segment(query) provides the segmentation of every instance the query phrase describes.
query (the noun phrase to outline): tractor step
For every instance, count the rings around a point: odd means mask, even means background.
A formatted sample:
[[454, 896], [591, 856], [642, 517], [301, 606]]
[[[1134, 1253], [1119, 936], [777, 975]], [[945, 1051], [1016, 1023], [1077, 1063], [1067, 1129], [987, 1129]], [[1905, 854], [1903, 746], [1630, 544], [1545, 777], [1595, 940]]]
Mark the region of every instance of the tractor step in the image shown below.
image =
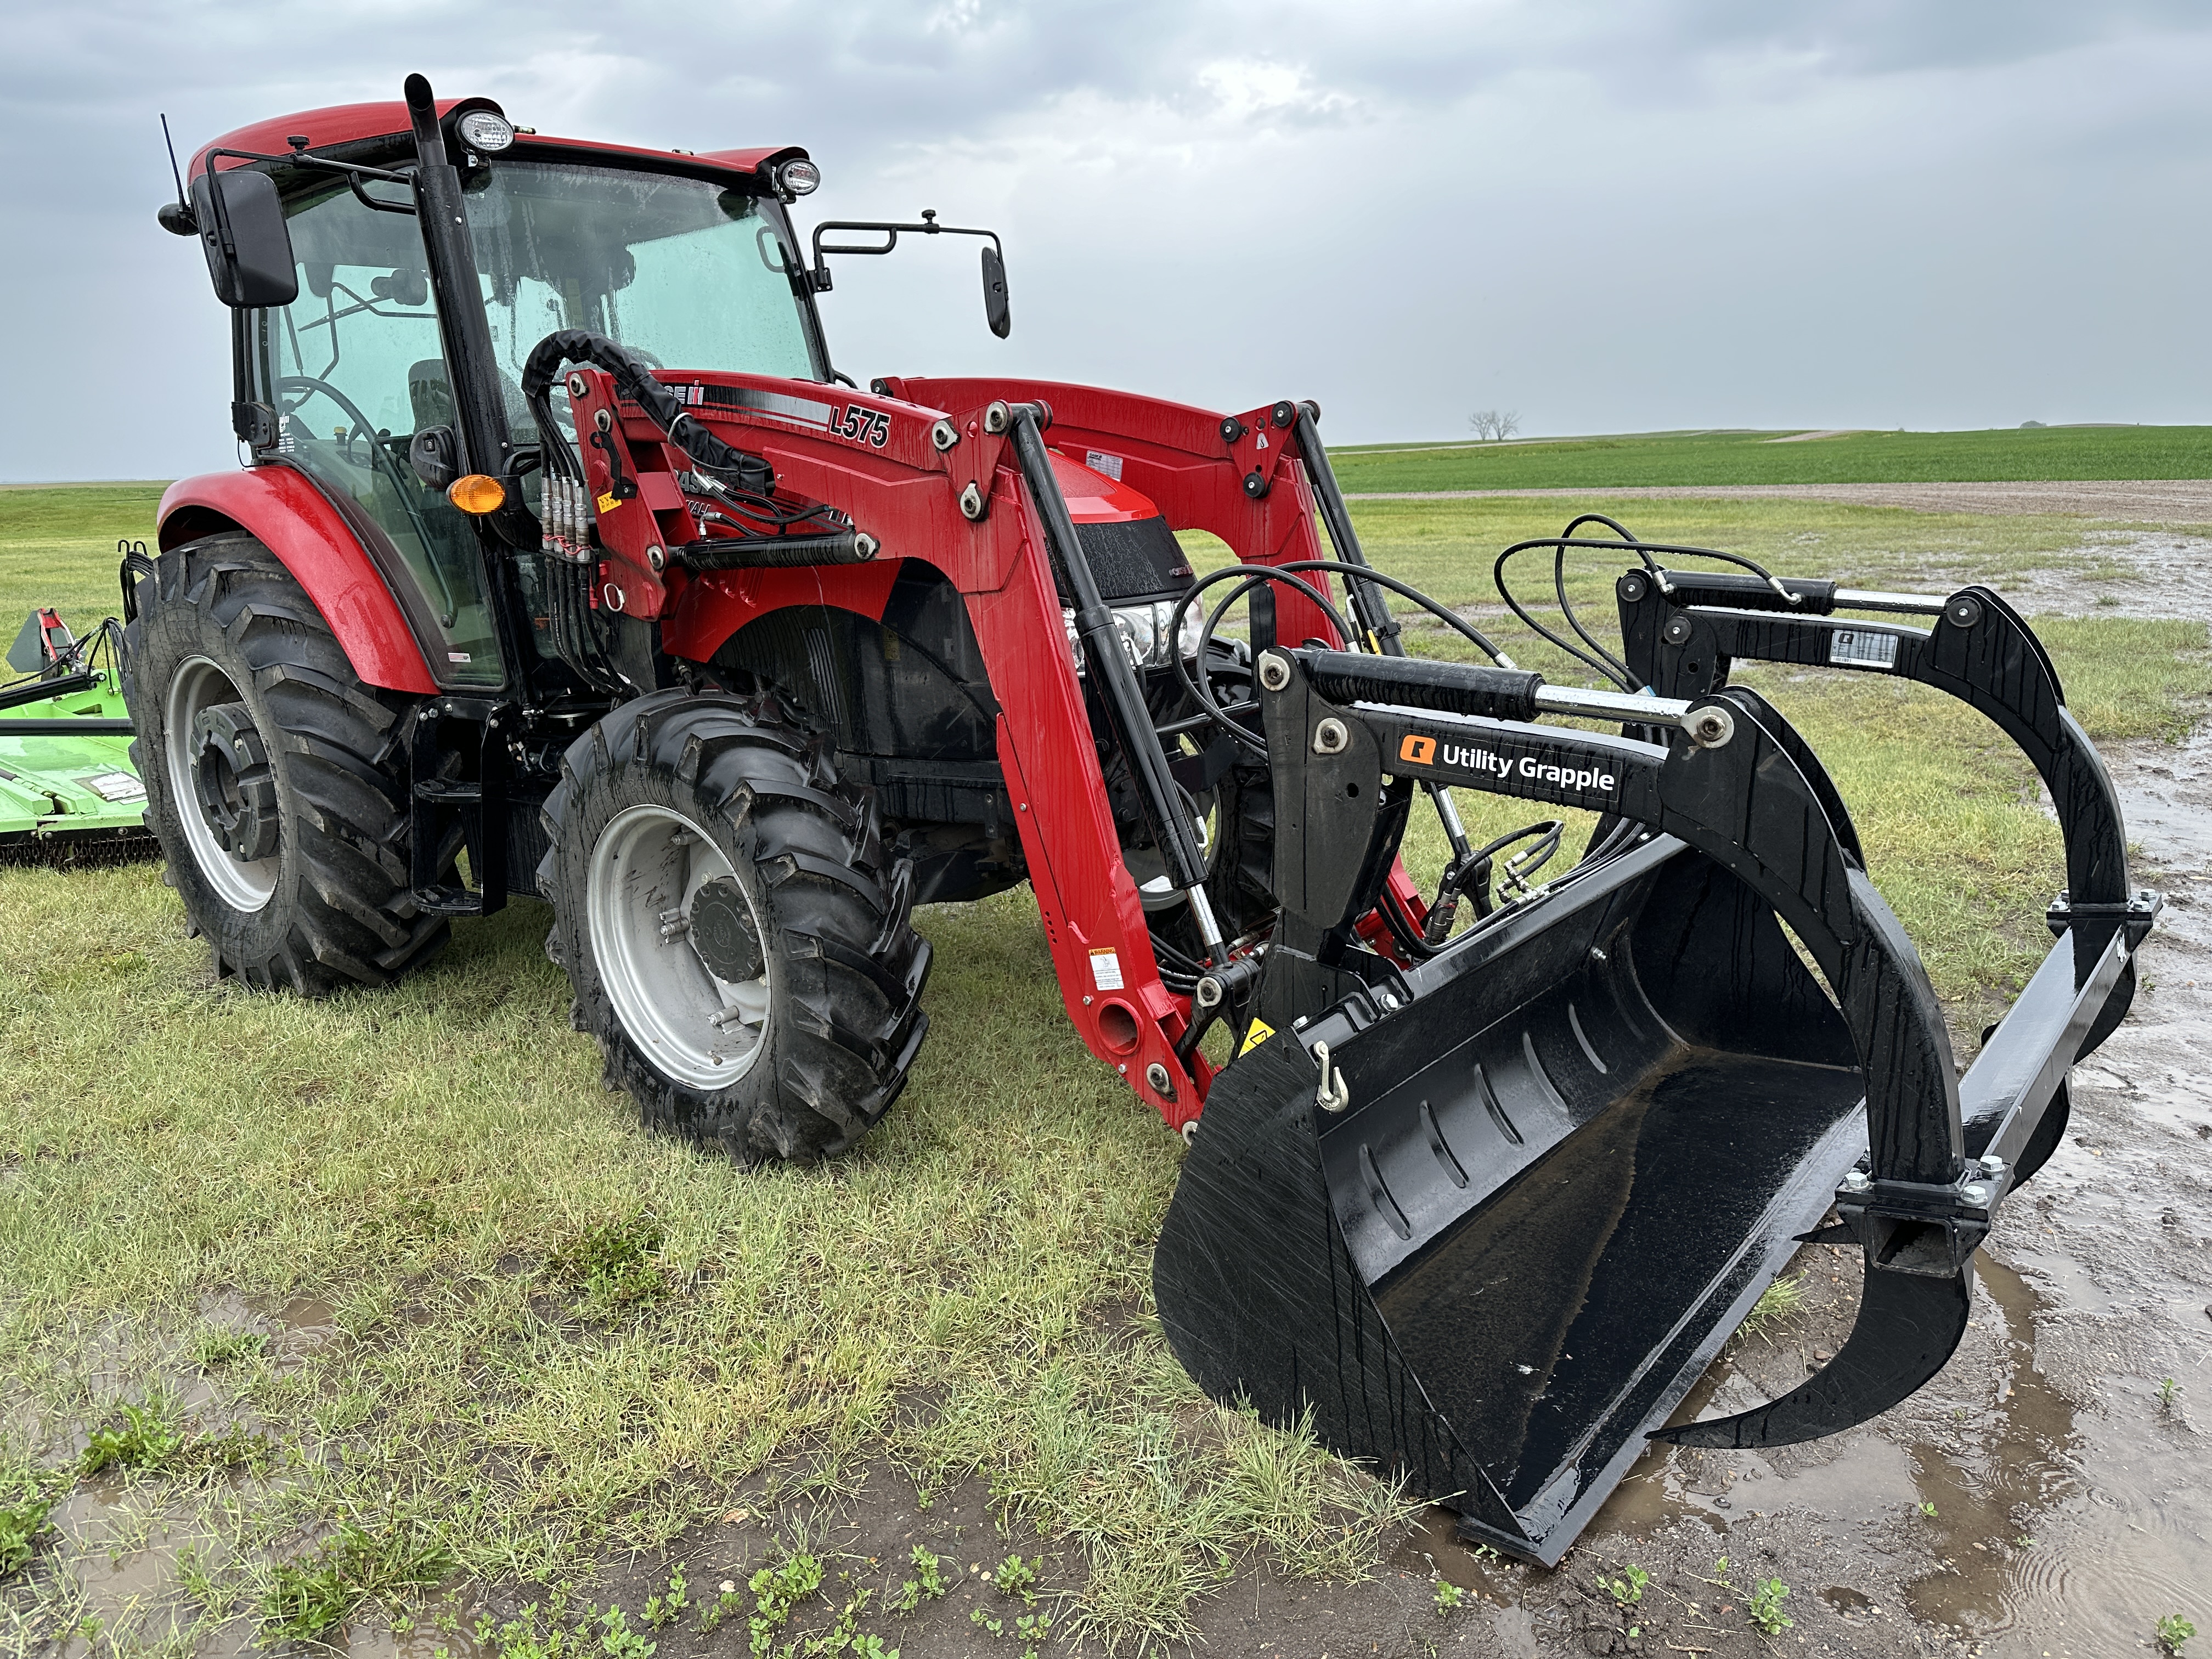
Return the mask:
[[480, 804], [483, 794], [481, 784], [472, 781], [432, 778], [416, 781], [412, 787], [416, 799], [443, 805], [460, 805]]
[[448, 886], [419, 886], [411, 890], [410, 896], [421, 914], [456, 917], [483, 915], [483, 899], [481, 892], [465, 888]]

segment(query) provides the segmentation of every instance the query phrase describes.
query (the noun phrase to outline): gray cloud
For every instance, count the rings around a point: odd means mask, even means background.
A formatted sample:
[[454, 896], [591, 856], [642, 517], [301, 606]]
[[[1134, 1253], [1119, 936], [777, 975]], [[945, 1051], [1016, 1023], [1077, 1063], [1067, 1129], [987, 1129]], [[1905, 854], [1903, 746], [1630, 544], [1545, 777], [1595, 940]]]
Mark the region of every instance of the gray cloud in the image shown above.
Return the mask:
[[1252, 0], [677, 6], [641, 3], [100, 5], [33, 1], [14, 15], [0, 76], [1, 208], [15, 235], [0, 296], [17, 324], [0, 472], [10, 477], [143, 476], [226, 463], [223, 327], [191, 247], [155, 230], [151, 212], [171, 189], [154, 115], [167, 108], [185, 149], [248, 121], [331, 103], [395, 97], [403, 74], [421, 68], [447, 93], [488, 92], [540, 128], [657, 146], [802, 142], [825, 163], [824, 216], [941, 211], [1007, 234], [1018, 326], [1005, 346], [981, 333], [970, 263], [930, 251], [854, 270], [826, 304], [841, 362], [858, 372], [1001, 369], [1134, 385], [1219, 407], [1317, 394], [1344, 439], [1453, 434], [1476, 404], [1518, 406], [1529, 431], [1717, 423], [2011, 424], [2022, 418], [2202, 419], [2202, 328], [2192, 276], [2209, 249], [2195, 216], [2212, 161], [2198, 117], [2212, 28], [2199, 5], [1820, 0], [1784, 8], [1742, 1], [1261, 5]]

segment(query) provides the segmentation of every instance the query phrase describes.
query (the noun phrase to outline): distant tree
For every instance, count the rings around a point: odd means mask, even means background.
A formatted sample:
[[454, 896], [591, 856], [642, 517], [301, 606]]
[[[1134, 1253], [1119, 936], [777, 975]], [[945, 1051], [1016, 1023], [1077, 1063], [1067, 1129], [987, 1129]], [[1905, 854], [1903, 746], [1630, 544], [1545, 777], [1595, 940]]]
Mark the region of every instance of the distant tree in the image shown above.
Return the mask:
[[1480, 441], [1501, 441], [1516, 434], [1519, 430], [1517, 412], [1486, 410], [1474, 412], [1469, 417], [1469, 423]]

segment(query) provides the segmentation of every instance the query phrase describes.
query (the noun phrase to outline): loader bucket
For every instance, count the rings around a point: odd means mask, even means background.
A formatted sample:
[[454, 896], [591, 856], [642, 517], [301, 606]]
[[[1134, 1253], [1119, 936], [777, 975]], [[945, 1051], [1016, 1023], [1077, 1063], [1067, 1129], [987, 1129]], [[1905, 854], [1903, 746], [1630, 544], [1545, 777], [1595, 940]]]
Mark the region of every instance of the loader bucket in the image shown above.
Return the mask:
[[1861, 1077], [1844, 1024], [1762, 902], [1723, 869], [1679, 844], [1660, 842], [1576, 878], [1539, 914], [1505, 926], [1420, 992], [1410, 1016], [1367, 1023], [1331, 1048], [1353, 1103], [1339, 1116], [1315, 1110], [1316, 1066], [1297, 1042], [1263, 1041], [1216, 1081], [1159, 1244], [1155, 1288], [1173, 1349], [1209, 1394], [1248, 1398], [1271, 1420], [1291, 1422], [1309, 1407], [1323, 1441], [1409, 1473], [1414, 1486], [1458, 1508], [1468, 1534], [1519, 1556], [1553, 1564], [1790, 1255], [1866, 1145]]
[[[1542, 691], [1527, 674], [1301, 649], [1262, 665], [1284, 907], [1260, 994], [1267, 1031], [1215, 1079], [1155, 1254], [1154, 1289], [1168, 1340], [1200, 1386], [1404, 1479], [1412, 1492], [1458, 1510], [1463, 1535], [1553, 1565], [1654, 1435], [1698, 1445], [1773, 1446], [1840, 1431], [1905, 1399], [1943, 1366], [1967, 1326], [1973, 1253], [2063, 1105], [2065, 1070], [2103, 1015], [2158, 907], [2154, 893], [2068, 917], [2054, 949], [1962, 1079], [1919, 957], [1865, 873], [1835, 790], [1802, 739], [1763, 699], [1736, 687], [1692, 702], [1638, 701], [1685, 735], [1662, 744], [1530, 723]], [[1428, 781], [1604, 811], [1648, 832], [1402, 971], [1353, 950], [1349, 933], [1393, 852], [1410, 792]], [[1830, 1205], [1842, 1219], [1819, 1237], [1860, 1245], [1866, 1281], [1853, 1331], [1832, 1363], [1779, 1397], [1734, 1416], [1661, 1426]]]

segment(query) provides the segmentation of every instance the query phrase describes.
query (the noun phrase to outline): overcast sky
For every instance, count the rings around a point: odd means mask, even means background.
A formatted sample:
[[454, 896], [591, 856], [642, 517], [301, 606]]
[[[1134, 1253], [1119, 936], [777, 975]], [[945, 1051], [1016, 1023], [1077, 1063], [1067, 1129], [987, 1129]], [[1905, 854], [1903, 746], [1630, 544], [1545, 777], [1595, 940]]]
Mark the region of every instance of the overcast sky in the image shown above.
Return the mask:
[[826, 175], [803, 217], [909, 216], [921, 206], [1006, 235], [1016, 328], [1006, 343], [984, 331], [970, 244], [846, 263], [823, 308], [838, 362], [854, 374], [1009, 371], [1145, 389], [1218, 410], [1313, 396], [1337, 442], [1464, 437], [1470, 410], [1511, 408], [1528, 434], [1716, 426], [1954, 428], [2083, 421], [2209, 422], [2212, 7], [2174, 0], [1490, 0], [1389, 5], [1212, 0], [806, 0], [805, 3], [483, 0], [482, 4], [16, 2], [0, 68], [0, 209], [9, 233], [0, 299], [10, 319], [0, 479], [160, 477], [230, 465], [225, 324], [195, 244], [161, 234], [153, 216], [171, 189], [156, 116], [166, 109], [185, 151], [248, 121], [331, 103], [393, 97], [412, 69], [447, 95], [488, 94], [541, 131], [698, 150], [770, 142], [806, 145]]

